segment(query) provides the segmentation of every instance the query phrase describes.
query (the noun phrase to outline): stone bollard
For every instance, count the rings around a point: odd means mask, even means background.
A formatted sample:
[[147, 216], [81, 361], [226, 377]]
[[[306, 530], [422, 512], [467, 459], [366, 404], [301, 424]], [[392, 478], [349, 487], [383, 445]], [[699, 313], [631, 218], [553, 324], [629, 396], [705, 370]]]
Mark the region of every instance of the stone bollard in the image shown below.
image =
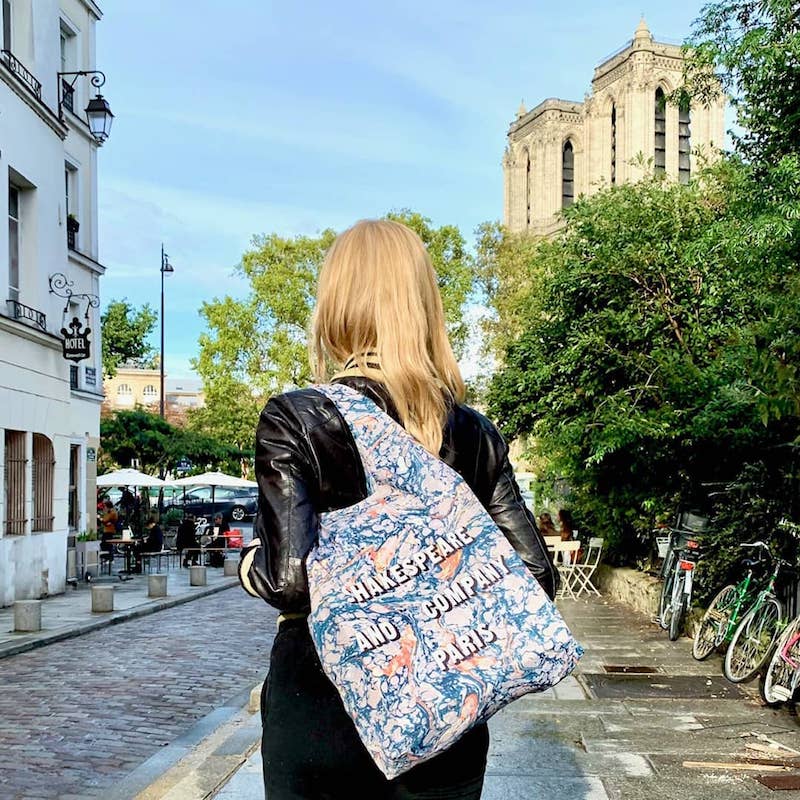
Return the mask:
[[167, 574], [150, 574], [148, 577], [148, 597], [153, 598], [167, 597]]
[[91, 587], [91, 593], [92, 599], [91, 608], [93, 613], [101, 613], [112, 612], [114, 609], [114, 586], [109, 586], [100, 585]]
[[189, 566], [190, 576], [190, 586], [203, 586], [207, 585], [207, 575], [205, 566], [197, 565]]
[[239, 559], [235, 558], [226, 558], [224, 562], [224, 576], [238, 576], [238, 569]]
[[37, 632], [41, 630], [41, 600], [19, 600], [14, 602], [14, 630], [20, 632]]

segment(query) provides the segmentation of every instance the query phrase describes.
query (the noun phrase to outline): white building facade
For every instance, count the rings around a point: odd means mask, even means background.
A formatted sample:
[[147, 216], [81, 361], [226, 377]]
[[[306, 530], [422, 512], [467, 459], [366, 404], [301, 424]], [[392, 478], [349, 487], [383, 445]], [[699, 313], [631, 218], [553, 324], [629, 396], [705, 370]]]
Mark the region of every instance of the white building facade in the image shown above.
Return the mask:
[[504, 179], [504, 222], [511, 231], [547, 235], [560, 228], [559, 212], [582, 194], [587, 196], [602, 188], [642, 178], [649, 171], [660, 172], [675, 180], [687, 183], [698, 168], [701, 157], [712, 161], [724, 144], [725, 97], [721, 94], [712, 104], [680, 107], [666, 100], [682, 85], [685, 56], [681, 46], [656, 41], [643, 19], [629, 42], [595, 68], [591, 91], [582, 102], [550, 98], [528, 111], [521, 106], [508, 132], [508, 142], [503, 161]]
[[[102, 14], [94, 0], [2, 0], [2, 50], [0, 61], [0, 211], [6, 222], [0, 226], [0, 469], [0, 605], [63, 592], [68, 574], [68, 550], [73, 536], [96, 527], [95, 484], [102, 383], [98, 278], [105, 272], [98, 259], [97, 142], [91, 133], [83, 110], [95, 92], [87, 76], [61, 77], [60, 73], [95, 70], [95, 26]], [[76, 317], [81, 335], [89, 327], [90, 356], [79, 361], [66, 360], [62, 347], [64, 333]]]

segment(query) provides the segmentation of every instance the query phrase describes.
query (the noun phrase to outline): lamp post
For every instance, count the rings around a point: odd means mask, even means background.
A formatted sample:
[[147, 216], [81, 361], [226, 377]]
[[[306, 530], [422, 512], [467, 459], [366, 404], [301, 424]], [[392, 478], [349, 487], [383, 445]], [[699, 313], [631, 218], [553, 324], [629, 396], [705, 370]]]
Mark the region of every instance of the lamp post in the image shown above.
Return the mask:
[[161, 311], [160, 315], [161, 323], [160, 360], [160, 415], [162, 419], [165, 418], [165, 382], [164, 359], [165, 340], [164, 333], [164, 280], [165, 274], [170, 274], [174, 272], [173, 266], [169, 263], [169, 257], [165, 252], [162, 242], [161, 251]]

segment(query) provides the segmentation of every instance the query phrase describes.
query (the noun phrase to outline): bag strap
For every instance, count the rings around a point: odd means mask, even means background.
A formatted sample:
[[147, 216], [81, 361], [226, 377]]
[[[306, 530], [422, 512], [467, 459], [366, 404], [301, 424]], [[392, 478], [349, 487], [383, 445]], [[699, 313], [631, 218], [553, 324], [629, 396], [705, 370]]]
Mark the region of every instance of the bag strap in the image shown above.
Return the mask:
[[[312, 387], [325, 396], [335, 405], [350, 429], [362, 460], [369, 491], [373, 491], [376, 482], [389, 482], [388, 478], [409, 463], [412, 457], [432, 461], [439, 461], [412, 437], [407, 431], [372, 400], [357, 390], [343, 384], [326, 384]], [[391, 440], [391, 447], [377, 447], [378, 443], [384, 443], [387, 438]]]

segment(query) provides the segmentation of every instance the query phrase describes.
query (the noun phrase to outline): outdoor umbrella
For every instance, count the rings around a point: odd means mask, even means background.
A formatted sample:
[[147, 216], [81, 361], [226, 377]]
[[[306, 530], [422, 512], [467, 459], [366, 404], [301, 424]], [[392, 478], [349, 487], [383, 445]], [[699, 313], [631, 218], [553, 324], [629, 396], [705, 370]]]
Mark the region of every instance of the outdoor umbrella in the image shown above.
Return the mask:
[[123, 486], [146, 487], [162, 487], [168, 485], [168, 483], [156, 477], [148, 475], [132, 468], [118, 470], [98, 476], [96, 480], [96, 485], [100, 487], [114, 487]]
[[215, 491], [216, 487], [257, 487], [257, 482], [219, 472], [206, 472], [198, 475], [184, 477], [170, 482], [174, 486], [210, 486], [212, 491], [212, 524], [214, 515]]

